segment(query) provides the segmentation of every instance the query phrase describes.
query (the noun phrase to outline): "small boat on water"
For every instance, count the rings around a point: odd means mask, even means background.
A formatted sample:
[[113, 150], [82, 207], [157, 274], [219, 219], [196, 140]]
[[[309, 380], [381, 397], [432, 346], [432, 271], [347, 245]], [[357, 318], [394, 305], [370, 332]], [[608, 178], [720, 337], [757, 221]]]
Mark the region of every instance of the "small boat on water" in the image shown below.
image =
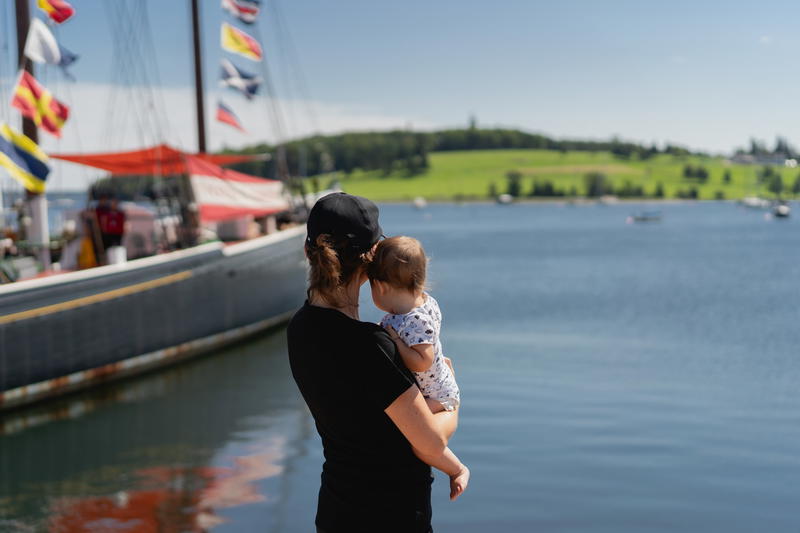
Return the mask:
[[661, 222], [662, 218], [662, 213], [659, 211], [646, 211], [628, 216], [625, 222], [629, 224], [638, 223], [648, 223]]
[[787, 201], [780, 201], [775, 204], [772, 209], [772, 215], [776, 218], [788, 218], [791, 213], [791, 209]]
[[772, 204], [770, 200], [764, 198], [753, 196], [742, 198], [739, 203], [744, 207], [752, 209], [767, 209], [771, 208]]
[[512, 203], [514, 199], [512, 195], [504, 193], [497, 196], [496, 201], [498, 204], [503, 205], [508, 205]]

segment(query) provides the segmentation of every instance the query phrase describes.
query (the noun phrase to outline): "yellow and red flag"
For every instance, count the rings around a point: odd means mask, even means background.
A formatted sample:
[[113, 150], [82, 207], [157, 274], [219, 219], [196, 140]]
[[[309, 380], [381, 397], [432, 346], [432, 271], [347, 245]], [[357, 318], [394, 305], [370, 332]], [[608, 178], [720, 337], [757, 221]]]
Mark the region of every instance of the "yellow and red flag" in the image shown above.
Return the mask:
[[37, 126], [57, 137], [61, 138], [61, 130], [69, 115], [69, 108], [53, 97], [49, 91], [40, 85], [36, 79], [27, 71], [23, 71], [14, 92], [11, 104], [20, 110], [23, 116], [30, 118]]
[[74, 14], [74, 8], [68, 3], [62, 0], [38, 0], [37, 3], [38, 7], [44, 11], [52, 20], [59, 24], [64, 22]]
[[223, 23], [221, 29], [221, 46], [227, 51], [239, 54], [249, 59], [257, 61], [261, 60], [262, 56], [262, 51], [261, 47], [257, 41], [246, 33], [238, 29], [227, 23]]

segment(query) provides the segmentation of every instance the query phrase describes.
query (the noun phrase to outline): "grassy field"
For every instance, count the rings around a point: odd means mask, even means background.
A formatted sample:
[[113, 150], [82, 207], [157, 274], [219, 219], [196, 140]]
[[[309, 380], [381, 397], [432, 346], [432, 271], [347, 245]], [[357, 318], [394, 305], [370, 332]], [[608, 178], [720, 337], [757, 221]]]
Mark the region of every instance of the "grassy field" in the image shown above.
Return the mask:
[[[507, 191], [506, 173], [514, 169], [522, 173], [522, 193], [526, 196], [532, 188], [534, 180], [551, 180], [557, 188], [567, 190], [575, 186], [580, 197], [585, 194], [584, 175], [590, 172], [602, 172], [608, 176], [616, 189], [626, 181], [643, 186], [647, 195], [652, 195], [658, 182], [663, 184], [666, 199], [674, 198], [679, 190], [687, 190], [693, 185], [698, 186], [700, 199], [714, 199], [720, 190], [728, 200], [756, 194], [773, 196], [757, 183], [758, 166], [731, 164], [721, 158], [681, 157], [659, 155], [645, 161], [628, 161], [619, 159], [607, 152], [562, 152], [543, 150], [479, 150], [430, 153], [430, 167], [426, 173], [410, 177], [399, 171], [384, 177], [379, 171], [364, 172], [358, 171], [342, 179], [342, 186], [345, 191], [380, 201], [406, 201], [421, 196], [429, 200], [488, 199], [490, 184], [494, 183], [499, 194]], [[685, 164], [702, 165], [711, 173], [705, 185], [682, 178]], [[800, 170], [780, 168], [785, 190], [790, 189]], [[729, 169], [732, 176], [731, 184], [723, 184], [723, 173]]]

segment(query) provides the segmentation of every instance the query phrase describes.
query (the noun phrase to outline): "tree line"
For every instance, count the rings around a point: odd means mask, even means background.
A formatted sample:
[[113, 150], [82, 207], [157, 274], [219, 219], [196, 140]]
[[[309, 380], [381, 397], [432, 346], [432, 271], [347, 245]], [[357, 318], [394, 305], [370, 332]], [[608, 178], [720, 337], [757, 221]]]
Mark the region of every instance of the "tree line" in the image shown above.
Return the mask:
[[335, 135], [315, 136], [289, 142], [279, 147], [261, 144], [238, 150], [225, 150], [224, 153], [245, 154], [272, 154], [271, 160], [242, 163], [232, 167], [238, 170], [255, 175], [274, 178], [281, 177], [281, 159], [285, 160], [286, 168], [283, 173], [301, 177], [325, 174], [335, 170], [349, 174], [356, 170], [377, 171], [386, 176], [398, 171], [410, 177], [423, 172], [429, 167], [428, 157], [431, 152], [465, 150], [514, 149], [541, 149], [563, 151], [610, 152], [620, 159], [646, 160], [660, 153], [682, 156], [692, 154], [686, 148], [668, 144], [662, 149], [655, 145], [648, 146], [614, 139], [603, 141], [565, 140], [512, 129], [482, 129], [473, 126], [467, 128], [425, 132], [402, 131], [349, 133]]
[[[662, 182], [656, 182], [651, 189], [639, 184], [635, 184], [628, 180], [616, 185], [607, 175], [601, 172], [588, 172], [583, 177], [583, 188], [579, 189], [575, 184], [559, 187], [555, 181], [533, 177], [527, 186], [523, 180], [524, 176], [519, 170], [509, 170], [505, 176], [505, 187], [502, 191], [495, 182], [490, 183], [487, 194], [490, 199], [504, 193], [516, 198], [531, 197], [547, 198], [576, 197], [598, 198], [604, 196], [616, 196], [620, 198], [648, 198], [661, 199], [666, 198], [665, 188]], [[780, 172], [771, 166], [764, 166], [757, 171], [757, 181], [778, 198], [785, 192], [796, 196], [800, 195], [800, 172], [795, 178], [790, 187], [786, 186]], [[673, 191], [673, 197], [680, 199], [697, 199], [699, 195], [699, 187], [693, 183], [702, 185], [708, 182], [709, 171], [701, 165], [696, 166], [686, 165], [683, 171], [683, 178], [690, 183], [686, 186]], [[725, 169], [722, 178], [723, 184], [727, 185], [732, 182], [731, 170]], [[725, 199], [724, 190], [715, 190], [714, 198], [720, 200]]]

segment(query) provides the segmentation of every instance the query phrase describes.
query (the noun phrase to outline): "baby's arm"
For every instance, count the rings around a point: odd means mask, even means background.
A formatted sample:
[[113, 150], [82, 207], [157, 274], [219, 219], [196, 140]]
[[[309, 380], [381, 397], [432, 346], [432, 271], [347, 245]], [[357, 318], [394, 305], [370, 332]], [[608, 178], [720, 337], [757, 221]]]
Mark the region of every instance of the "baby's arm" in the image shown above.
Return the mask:
[[397, 346], [402, 359], [407, 368], [414, 372], [424, 372], [434, 363], [434, 348], [433, 344], [418, 344], [411, 346], [406, 345], [402, 340], [399, 335], [392, 327], [387, 325], [385, 328]]

